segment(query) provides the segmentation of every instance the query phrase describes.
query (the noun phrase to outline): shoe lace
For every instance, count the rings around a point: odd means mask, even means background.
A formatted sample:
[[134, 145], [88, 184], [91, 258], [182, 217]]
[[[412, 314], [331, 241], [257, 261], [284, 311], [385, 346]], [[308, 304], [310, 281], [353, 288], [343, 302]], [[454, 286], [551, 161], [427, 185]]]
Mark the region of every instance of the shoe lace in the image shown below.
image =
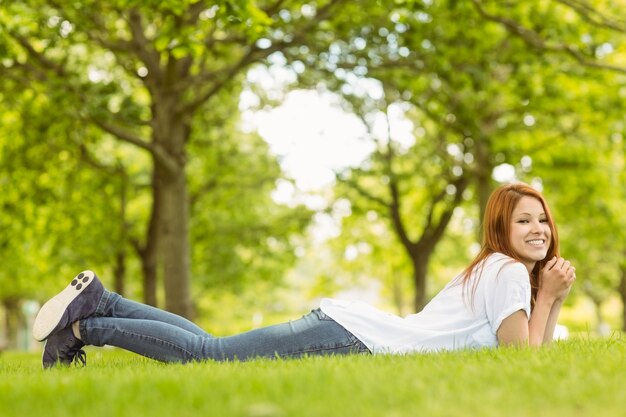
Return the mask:
[[83, 349], [79, 348], [70, 348], [69, 353], [70, 359], [71, 357], [70, 362], [73, 363], [78, 366], [80, 362], [84, 368], [86, 365], [86, 360], [87, 356], [85, 351]]

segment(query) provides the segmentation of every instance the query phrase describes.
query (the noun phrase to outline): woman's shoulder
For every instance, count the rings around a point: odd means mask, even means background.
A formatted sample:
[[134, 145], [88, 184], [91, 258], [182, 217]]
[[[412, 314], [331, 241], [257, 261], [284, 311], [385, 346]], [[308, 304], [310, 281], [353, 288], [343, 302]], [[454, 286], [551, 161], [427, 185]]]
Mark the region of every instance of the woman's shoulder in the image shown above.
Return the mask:
[[528, 279], [528, 271], [522, 263], [515, 259], [509, 256], [499, 252], [494, 252], [485, 259], [484, 269], [487, 274], [495, 277], [504, 272], [504, 273], [513, 275]]

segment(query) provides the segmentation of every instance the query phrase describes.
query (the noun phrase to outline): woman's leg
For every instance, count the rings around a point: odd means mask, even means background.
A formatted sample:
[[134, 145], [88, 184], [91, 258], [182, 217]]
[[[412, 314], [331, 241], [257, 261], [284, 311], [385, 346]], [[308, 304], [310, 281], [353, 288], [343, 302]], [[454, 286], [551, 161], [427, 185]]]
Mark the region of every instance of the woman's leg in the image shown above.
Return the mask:
[[195, 335], [206, 337], [212, 337], [211, 335], [190, 321], [180, 316], [148, 305], [129, 300], [115, 293], [105, 290], [94, 315], [96, 316], [123, 319], [135, 319], [155, 321], [172, 325], [191, 333]]
[[219, 361], [230, 360], [245, 360], [258, 357], [272, 358], [281, 357], [297, 357], [305, 355], [322, 355], [360, 353], [369, 352], [362, 342], [318, 309], [298, 320], [254, 330], [230, 337], [217, 338], [195, 334], [176, 325], [152, 320], [105, 317], [91, 317], [80, 322], [80, 336], [85, 343], [98, 346], [109, 345], [116, 346], [158, 360], [168, 362], [184, 362], [210, 359]]

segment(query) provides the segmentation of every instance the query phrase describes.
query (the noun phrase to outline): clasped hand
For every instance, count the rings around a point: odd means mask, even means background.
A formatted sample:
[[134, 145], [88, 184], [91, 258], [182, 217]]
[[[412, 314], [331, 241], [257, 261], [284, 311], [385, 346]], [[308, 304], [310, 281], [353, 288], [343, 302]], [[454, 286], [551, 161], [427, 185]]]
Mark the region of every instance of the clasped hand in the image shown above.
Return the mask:
[[547, 262], [541, 272], [539, 292], [558, 301], [563, 301], [567, 296], [576, 278], [575, 269], [570, 262], [561, 257], [555, 257]]

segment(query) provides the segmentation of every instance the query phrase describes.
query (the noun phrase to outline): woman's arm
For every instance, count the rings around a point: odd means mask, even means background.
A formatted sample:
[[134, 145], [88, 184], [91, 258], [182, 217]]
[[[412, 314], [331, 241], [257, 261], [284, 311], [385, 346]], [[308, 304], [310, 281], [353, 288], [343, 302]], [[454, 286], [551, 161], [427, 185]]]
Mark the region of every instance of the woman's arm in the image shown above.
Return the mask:
[[556, 261], [556, 257], [553, 261], [547, 263], [541, 272], [539, 293], [544, 292], [554, 297], [543, 337], [543, 344], [549, 344], [554, 338], [554, 332], [563, 302], [567, 297], [576, 278], [575, 271], [575, 267], [571, 266], [570, 262], [561, 258]]
[[544, 334], [543, 340], [543, 344], [547, 344], [551, 342], [554, 338], [554, 332], [563, 302], [565, 300], [560, 300], [556, 299], [554, 302], [550, 311]]
[[537, 346], [548, 343], [552, 340], [554, 331], [563, 300], [566, 298], [575, 279], [574, 268], [562, 258], [555, 258], [549, 261], [541, 272], [541, 282], [534, 308], [529, 321], [522, 309], [504, 319], [497, 332], [498, 341], [500, 345], [526, 345]]
[[504, 319], [501, 324], [496, 333], [499, 345], [504, 346], [514, 345], [515, 346], [539, 346], [544, 342], [544, 338], [548, 325], [553, 304], [550, 299], [538, 297], [529, 321], [524, 310], [519, 310]]
[[558, 310], [555, 318], [551, 313], [556, 302], [556, 298], [548, 294], [542, 294], [540, 290], [537, 296], [536, 302], [532, 312], [530, 321], [528, 322], [529, 330], [529, 344], [532, 346], [538, 346], [550, 342], [546, 340], [546, 335], [549, 331], [549, 326], [551, 321], [555, 321], [552, 328], [553, 331], [558, 315]]

